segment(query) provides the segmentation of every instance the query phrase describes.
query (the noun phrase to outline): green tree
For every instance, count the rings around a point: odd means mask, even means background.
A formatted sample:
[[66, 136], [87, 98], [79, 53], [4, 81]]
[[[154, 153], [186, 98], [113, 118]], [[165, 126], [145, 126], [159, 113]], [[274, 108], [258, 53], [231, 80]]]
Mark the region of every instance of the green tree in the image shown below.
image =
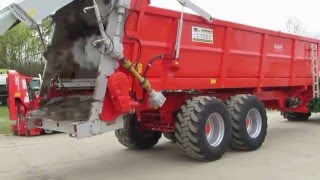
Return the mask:
[[[0, 37], [0, 68], [13, 69], [17, 70], [19, 73], [30, 76], [35, 76], [38, 74], [42, 74], [42, 72], [44, 65], [43, 55], [44, 49], [38, 36], [38, 33], [32, 29], [22, 24], [20, 24], [13, 28], [4, 35]], [[44, 20], [40, 26], [45, 43], [47, 45], [51, 38], [52, 23], [49, 18]]]

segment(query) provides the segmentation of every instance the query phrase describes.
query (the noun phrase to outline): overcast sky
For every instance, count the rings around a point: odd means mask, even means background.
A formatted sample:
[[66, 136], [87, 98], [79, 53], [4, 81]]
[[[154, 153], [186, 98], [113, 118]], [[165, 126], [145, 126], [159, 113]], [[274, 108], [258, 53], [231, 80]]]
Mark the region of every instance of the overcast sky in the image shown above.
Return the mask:
[[[272, 0], [192, 0], [196, 3], [201, 7], [206, 10], [213, 15], [213, 17], [223, 20], [231, 21], [269, 29], [285, 31], [285, 21], [290, 17], [296, 16], [297, 18], [301, 20], [304, 26], [308, 32], [316, 31], [320, 31], [320, 21], [316, 18], [320, 15], [316, 12], [319, 12], [319, 0]], [[153, 5], [177, 10], [181, 9], [179, 4], [174, 0], [151, 0]], [[0, 0], [0, 9], [14, 1], [15, 0]]]

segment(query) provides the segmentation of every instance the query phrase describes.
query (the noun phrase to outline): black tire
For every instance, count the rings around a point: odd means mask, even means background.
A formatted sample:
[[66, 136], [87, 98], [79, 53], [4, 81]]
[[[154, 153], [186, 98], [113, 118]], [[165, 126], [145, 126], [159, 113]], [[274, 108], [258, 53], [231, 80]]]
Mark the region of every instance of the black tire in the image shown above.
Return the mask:
[[163, 136], [169, 140], [173, 141], [171, 142], [176, 142], [176, 140], [175, 133], [173, 132], [163, 132]]
[[[229, 112], [231, 116], [232, 124], [232, 140], [230, 146], [232, 149], [239, 150], [245, 150], [249, 151], [258, 149], [263, 143], [266, 137], [268, 124], [267, 123], [267, 117], [265, 108], [263, 103], [256, 96], [250, 95], [237, 95], [232, 97], [227, 100], [227, 105]], [[252, 112], [257, 118], [251, 122], [253, 128], [255, 126], [257, 127], [249, 130], [247, 130], [248, 122], [248, 118], [249, 112], [251, 116]], [[256, 122], [260, 122], [260, 125]]]
[[115, 134], [121, 144], [131, 149], [149, 149], [151, 148], [158, 143], [158, 141], [161, 137], [161, 132], [152, 131], [146, 132], [140, 132], [139, 126], [136, 115], [129, 115], [124, 118], [124, 128], [115, 131]]
[[281, 113], [285, 119], [287, 119], [289, 121], [307, 121], [311, 115], [311, 113], [306, 113], [292, 112], [284, 111], [286, 112], [281, 112]]
[[[231, 138], [231, 127], [230, 116], [225, 105], [222, 101], [215, 98], [205, 96], [207, 97], [198, 97], [187, 101], [186, 104], [182, 105], [180, 110], [177, 115], [176, 128], [175, 136], [178, 147], [185, 155], [194, 159], [205, 161], [211, 161], [219, 159], [228, 149]], [[216, 122], [222, 122], [224, 130], [220, 139], [216, 145], [210, 145], [210, 142], [208, 142], [206, 134], [206, 126], [209, 119], [212, 115], [218, 115], [221, 117], [220, 120], [216, 120]]]

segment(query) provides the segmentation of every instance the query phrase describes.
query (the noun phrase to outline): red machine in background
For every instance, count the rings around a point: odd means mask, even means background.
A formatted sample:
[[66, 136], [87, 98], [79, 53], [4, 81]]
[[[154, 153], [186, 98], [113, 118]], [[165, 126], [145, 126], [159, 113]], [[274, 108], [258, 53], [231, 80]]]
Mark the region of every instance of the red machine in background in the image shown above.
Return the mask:
[[41, 79], [39, 78], [30, 77], [21, 75], [17, 72], [13, 70], [8, 70], [8, 80], [7, 84], [8, 86], [8, 90], [9, 104], [8, 104], [10, 116], [10, 120], [16, 121], [16, 123], [12, 126], [12, 130], [15, 135], [28, 136], [34, 136], [39, 135], [43, 132], [52, 133], [52, 131], [48, 131], [37, 128], [27, 129], [26, 119], [26, 115], [29, 111], [38, 109], [39, 99], [39, 91], [40, 83]]

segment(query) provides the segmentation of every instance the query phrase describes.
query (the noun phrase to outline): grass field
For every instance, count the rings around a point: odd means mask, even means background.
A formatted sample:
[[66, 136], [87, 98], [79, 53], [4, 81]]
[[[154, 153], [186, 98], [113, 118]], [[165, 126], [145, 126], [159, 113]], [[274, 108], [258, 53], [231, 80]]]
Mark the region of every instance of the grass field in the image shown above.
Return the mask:
[[10, 121], [9, 118], [9, 114], [7, 106], [0, 105], [0, 134], [10, 134], [11, 132], [11, 126], [13, 123], [13, 121]]

